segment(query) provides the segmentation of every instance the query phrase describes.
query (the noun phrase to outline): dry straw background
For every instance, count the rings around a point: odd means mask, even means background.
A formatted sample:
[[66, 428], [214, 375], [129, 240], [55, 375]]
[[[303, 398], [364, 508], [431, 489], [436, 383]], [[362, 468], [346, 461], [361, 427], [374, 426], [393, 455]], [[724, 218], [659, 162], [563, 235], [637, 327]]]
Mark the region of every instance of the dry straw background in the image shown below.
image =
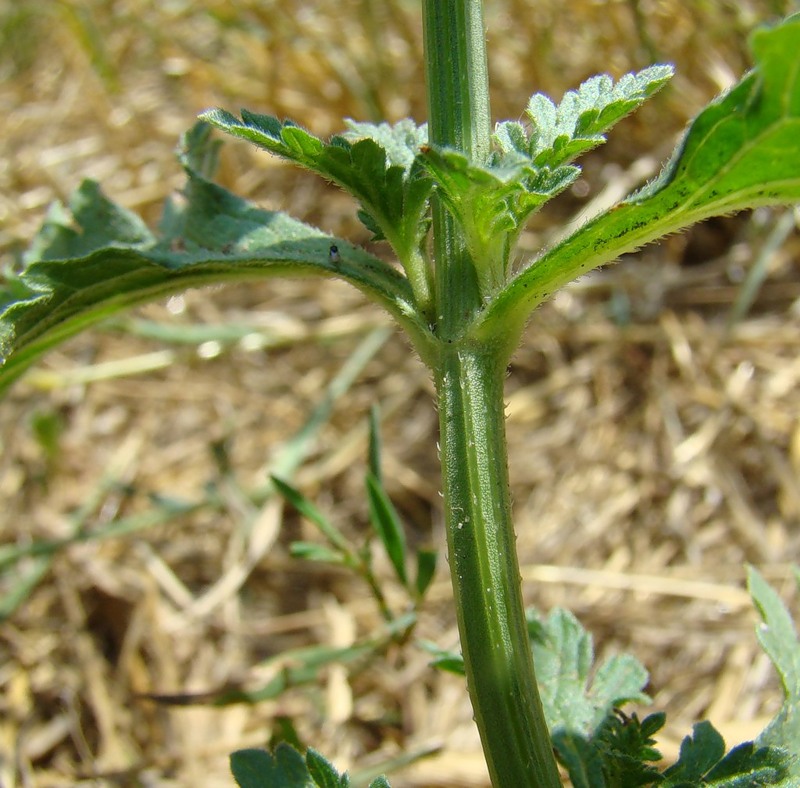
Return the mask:
[[[468, 702], [459, 679], [431, 671], [426, 654], [408, 645], [356, 670], [325, 669], [317, 683], [254, 706], [165, 705], [141, 695], [205, 693], [226, 686], [258, 687], [271, 677], [260, 662], [288, 648], [315, 643], [344, 645], [375, 630], [380, 618], [359, 583], [338, 571], [289, 559], [288, 542], [311, 533], [294, 513], [248, 498], [367, 335], [388, 326], [387, 335], [316, 437], [294, 481], [350, 534], [363, 533], [367, 517], [363, 481], [368, 409], [374, 401], [382, 405], [387, 483], [416, 543], [443, 545], [430, 377], [381, 313], [338, 282], [271, 281], [255, 286], [198, 292], [152, 306], [68, 342], [15, 386], [0, 407], [0, 539], [18, 548], [107, 531], [122, 521], [139, 527], [126, 535], [84, 538], [50, 553], [7, 561], [0, 568], [0, 786], [228, 786], [227, 752], [268, 742], [283, 715], [342, 768], [379, 770], [401, 753], [441, 749], [392, 776], [396, 786], [481, 786], [487, 783]], [[566, 605], [594, 635], [598, 655], [633, 650], [652, 672], [649, 691], [671, 719], [662, 746], [669, 758], [693, 721], [708, 717], [734, 744], [756, 734], [781, 701], [776, 681], [752, 634], [756, 619], [743, 588], [745, 563], [756, 564], [793, 607], [791, 564], [799, 560], [800, 480], [800, 245], [791, 212], [775, 210], [712, 221], [575, 284], [536, 313], [508, 378], [508, 429], [525, 598], [543, 610]], [[4, 265], [15, 265], [52, 200], [65, 200], [84, 176], [98, 179], [110, 196], [156, 223], [162, 201], [183, 179], [171, 151], [200, 110], [215, 105], [288, 115], [321, 135], [339, 130], [342, 119], [425, 118], [418, 3], [407, 0], [241, 0], [3, 0], [0, 4], [0, 248]], [[529, 227], [522, 243], [532, 254], [559, 222], [653, 174], [688, 118], [747, 68], [746, 34], [755, 24], [790, 10], [785, 2], [486, 0], [495, 116], [516, 118], [533, 90], [559, 95], [598, 70], [618, 75], [658, 59], [676, 63], [674, 84], [613, 132], [610, 143], [587, 158], [582, 182]], [[219, 180], [239, 193], [363, 244], [367, 238], [347, 197], [240, 144], [224, 147]], [[457, 642], [444, 559], [417, 633], [448, 648]], [[216, 505], [171, 518], [166, 499], [197, 501], [214, 490]], [[179, 337], [206, 325], [205, 342], [162, 341], [143, 335], [142, 325]], [[218, 328], [233, 324], [259, 342], [225, 341]]]

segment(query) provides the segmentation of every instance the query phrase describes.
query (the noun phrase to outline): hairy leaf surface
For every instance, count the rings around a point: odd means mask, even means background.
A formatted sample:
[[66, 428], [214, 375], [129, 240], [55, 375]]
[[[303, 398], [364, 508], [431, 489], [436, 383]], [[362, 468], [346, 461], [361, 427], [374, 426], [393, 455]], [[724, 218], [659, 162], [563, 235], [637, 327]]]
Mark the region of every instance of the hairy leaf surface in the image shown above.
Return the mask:
[[[748, 571], [748, 589], [763, 620], [756, 630], [760, 644], [772, 662], [781, 680], [785, 698], [781, 708], [773, 720], [757, 739], [758, 745], [773, 745], [786, 750], [793, 758], [784, 787], [800, 785], [800, 644], [795, 626], [785, 606], [778, 595], [755, 569], [750, 567]], [[800, 590], [800, 572], [795, 567], [795, 578]]]
[[[58, 206], [51, 210], [27, 257], [24, 270], [0, 287], [0, 392], [45, 351], [88, 326], [125, 308], [192, 287], [254, 279], [276, 274], [336, 276], [345, 279], [388, 309], [419, 340], [429, 331], [413, 305], [413, 295], [406, 279], [389, 265], [350, 244], [279, 212], [265, 211], [203, 178], [187, 165], [187, 184], [181, 196], [167, 202], [159, 233], [151, 233], [136, 216], [107, 200], [96, 184], [87, 181], [75, 192], [68, 209]], [[339, 252], [333, 260], [329, 250], [334, 242]]]
[[569, 281], [651, 241], [709, 217], [756, 206], [786, 204], [800, 201], [800, 62], [800, 15], [794, 15], [775, 27], [759, 29], [751, 37], [751, 47], [757, 66], [732, 88], [702, 111], [689, 127], [667, 166], [652, 183], [592, 220], [537, 259], [517, 275], [493, 301], [481, 319], [479, 332], [497, 332], [499, 323], [512, 329], [526, 320], [532, 309]]
[[411, 281], [419, 307], [426, 310], [430, 296], [430, 273], [419, 249], [428, 228], [427, 216], [433, 183], [418, 161], [417, 153], [427, 139], [427, 126], [417, 126], [408, 118], [394, 125], [348, 122], [348, 131], [325, 142], [290, 121], [281, 121], [272, 116], [253, 113], [243, 110], [241, 120], [223, 109], [211, 109], [202, 114], [201, 118], [235, 137], [247, 140], [268, 151], [314, 172], [338, 185], [357, 199], [361, 206], [360, 218], [376, 238], [388, 240]]
[[470, 161], [464, 154], [454, 150], [425, 148], [422, 159], [435, 181], [440, 195], [460, 224], [476, 267], [483, 294], [487, 296], [497, 291], [506, 280], [513, 247], [528, 218], [542, 205], [572, 184], [580, 174], [580, 169], [570, 163], [581, 154], [605, 142], [604, 132], [663, 86], [672, 75], [672, 66], [658, 65], [624, 76], [617, 84], [606, 74], [587, 79], [577, 90], [567, 92], [558, 106], [543, 94], [536, 94], [530, 99], [526, 113], [531, 125], [527, 129], [520, 123], [508, 121], [497, 124], [494, 136], [495, 149], [486, 164]]

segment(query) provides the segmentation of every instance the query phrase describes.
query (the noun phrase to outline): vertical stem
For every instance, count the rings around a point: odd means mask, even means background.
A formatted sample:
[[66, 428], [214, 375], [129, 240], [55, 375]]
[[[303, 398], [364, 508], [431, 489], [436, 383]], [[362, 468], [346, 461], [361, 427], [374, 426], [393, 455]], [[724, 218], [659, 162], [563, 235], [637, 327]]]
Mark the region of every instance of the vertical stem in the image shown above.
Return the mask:
[[457, 608], [458, 622], [469, 692], [494, 788], [555, 788], [561, 785], [537, 687], [521, 593], [519, 567], [511, 514], [504, 421], [503, 383], [507, 356], [494, 346], [466, 346], [459, 343], [443, 348], [436, 380], [440, 414], [440, 436], [449, 561]]
[[[463, 151], [476, 161], [486, 160], [490, 149], [490, 115], [487, 68], [482, 8], [481, 0], [423, 0], [423, 19], [429, 115], [429, 139], [431, 143]], [[474, 266], [469, 258], [461, 231], [439, 201], [433, 200], [433, 236], [434, 242], [436, 323], [438, 335], [447, 340], [457, 336], [461, 329], [481, 306], [480, 296]]]
[[[509, 493], [504, 416], [503, 383], [508, 355], [508, 343], [496, 337], [479, 343], [464, 337], [464, 328], [482, 305], [473, 263], [467, 251], [462, 232], [442, 205], [434, 203], [433, 221], [435, 268], [436, 334], [440, 340], [438, 357], [433, 363], [439, 407], [444, 498], [449, 558], [468, 688], [494, 788], [556, 788], [561, 785], [538, 692], [522, 600]], [[429, 99], [429, 135], [431, 144], [457, 148], [478, 162], [487, 159], [490, 143], [490, 117], [484, 29], [481, 0], [423, 0], [425, 51]]]

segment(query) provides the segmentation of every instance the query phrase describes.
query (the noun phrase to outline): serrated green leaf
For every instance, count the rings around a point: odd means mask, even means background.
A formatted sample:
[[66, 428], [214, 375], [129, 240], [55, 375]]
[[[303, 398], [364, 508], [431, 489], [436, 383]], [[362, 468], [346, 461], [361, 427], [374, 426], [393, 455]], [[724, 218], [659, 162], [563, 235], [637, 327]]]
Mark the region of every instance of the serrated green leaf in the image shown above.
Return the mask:
[[580, 788], [605, 788], [602, 770], [602, 754], [591, 740], [595, 732], [612, 713], [614, 708], [628, 701], [650, 702], [642, 690], [647, 681], [647, 671], [633, 657], [619, 657], [602, 665], [592, 679], [594, 653], [591, 636], [583, 629], [575, 617], [567, 611], [556, 609], [541, 623], [543, 628], [531, 642], [543, 707], [556, 751], [569, 771], [574, 784]]
[[58, 203], [51, 206], [43, 224], [26, 253], [24, 258], [26, 265], [46, 260], [85, 256], [110, 244], [122, 247], [132, 247], [155, 242], [154, 237], [138, 216], [110, 201], [94, 181], [84, 180], [73, 195], [67, 208]]
[[676, 764], [666, 770], [664, 774], [672, 781], [679, 782], [698, 782], [716, 764], [725, 756], [725, 743], [723, 738], [710, 722], [702, 722], [694, 725], [692, 735], [684, 738], [681, 744], [679, 759]]
[[671, 66], [655, 66], [636, 74], [628, 75], [616, 84], [606, 75], [589, 80], [576, 91], [567, 92], [558, 107], [546, 96], [538, 93], [531, 98], [527, 112], [533, 126], [529, 134], [520, 123], [510, 121], [497, 124], [494, 135], [495, 151], [486, 164], [476, 164], [458, 151], [426, 148], [421, 159], [436, 182], [441, 197], [460, 224], [477, 271], [482, 294], [485, 298], [496, 292], [507, 280], [513, 248], [525, 223], [536, 210], [575, 181], [581, 171], [569, 162], [604, 141], [603, 132], [660, 88], [672, 74]]
[[198, 174], [205, 179], [211, 181], [216, 174], [219, 163], [219, 155], [222, 145], [222, 141], [213, 138], [211, 125], [204, 123], [195, 123], [193, 127], [185, 133], [179, 153], [182, 162], [187, 169]]
[[[344, 241], [329, 236], [282, 213], [265, 211], [189, 171], [183, 201], [169, 201], [162, 227], [170, 232], [156, 237], [136, 217], [107, 200], [94, 183], [84, 183], [71, 202], [71, 225], [62, 209], [53, 211], [36, 241], [24, 270], [0, 291], [0, 392], [44, 352], [75, 333], [129, 306], [153, 300], [190, 287], [260, 278], [276, 274], [337, 276], [348, 281], [388, 309], [414, 335], [418, 335], [423, 354], [430, 328], [414, 306], [414, 297], [406, 279], [391, 266]], [[329, 248], [335, 242], [339, 252], [332, 261]]]
[[393, 165], [399, 165], [404, 171], [409, 172], [414, 164], [417, 155], [422, 147], [427, 144], [428, 139], [427, 124], [417, 125], [409, 119], [404, 119], [393, 125], [386, 123], [375, 124], [345, 120], [348, 130], [343, 136], [350, 141], [367, 138], [372, 139], [381, 146], [386, 153], [388, 161]]
[[315, 784], [301, 755], [288, 744], [280, 744], [273, 755], [264, 750], [254, 749], [239, 750], [230, 755], [231, 770], [240, 788], [315, 788]]
[[533, 308], [571, 280], [649, 242], [711, 216], [762, 205], [787, 204], [800, 200], [800, 64], [796, 55], [800, 47], [800, 15], [795, 15], [776, 27], [757, 30], [750, 41], [757, 66], [734, 87], [703, 110], [691, 124], [669, 164], [653, 183], [587, 223], [520, 272], [490, 304], [477, 327], [477, 334], [496, 336], [501, 327], [514, 332], [527, 318]]
[[650, 699], [641, 692], [648, 679], [647, 671], [634, 657], [621, 656], [610, 659], [594, 670], [593, 662], [594, 656], [592, 638], [570, 612], [556, 608], [544, 621], [544, 641], [534, 640], [532, 646], [545, 713], [551, 731], [565, 730], [583, 736], [591, 734], [613, 708], [628, 702], [648, 703]]
[[406, 555], [406, 543], [404, 531], [397, 512], [383, 486], [372, 472], [367, 472], [366, 483], [370, 512], [370, 521], [386, 551], [398, 577], [404, 586], [408, 586], [408, 581], [405, 563]]
[[346, 774], [340, 775], [333, 765], [317, 751], [310, 747], [306, 753], [306, 764], [310, 775], [318, 788], [348, 788], [350, 781]]
[[391, 244], [409, 279], [419, 310], [426, 313], [430, 307], [431, 273], [420, 249], [428, 227], [426, 218], [433, 184], [425, 171], [416, 161], [419, 148], [427, 136], [426, 130], [407, 119], [395, 125], [349, 123], [349, 131], [325, 143], [289, 121], [282, 122], [273, 117], [243, 111], [241, 120], [224, 110], [212, 109], [202, 114], [201, 118], [231, 135], [250, 141], [274, 154], [291, 161], [335, 183], [359, 201], [368, 228]]

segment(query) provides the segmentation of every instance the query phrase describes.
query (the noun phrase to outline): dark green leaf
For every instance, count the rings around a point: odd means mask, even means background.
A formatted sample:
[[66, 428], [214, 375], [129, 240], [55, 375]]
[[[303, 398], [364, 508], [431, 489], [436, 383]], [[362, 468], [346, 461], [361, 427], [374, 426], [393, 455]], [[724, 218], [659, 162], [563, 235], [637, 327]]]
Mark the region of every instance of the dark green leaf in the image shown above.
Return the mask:
[[346, 774], [340, 776], [335, 767], [316, 750], [309, 748], [306, 753], [306, 763], [309, 773], [317, 786], [320, 788], [348, 788], [350, 782]]
[[[628, 717], [620, 712], [608, 715], [595, 733], [590, 747], [585, 747], [586, 751], [582, 760], [582, 770], [579, 779], [570, 771], [575, 788], [597, 784], [606, 788], [634, 788], [660, 782], [660, 774], [652, 762], [661, 760], [661, 753], [653, 747], [654, 742], [653, 735], [663, 727], [665, 720], [664, 713], [651, 714], [641, 722], [636, 714]], [[602, 780], [598, 780], [595, 775], [602, 775]]]
[[716, 764], [725, 756], [725, 743], [722, 737], [709, 722], [702, 722], [694, 725], [692, 735], [684, 738], [681, 744], [679, 760], [676, 764], [666, 770], [664, 774], [671, 781], [684, 781], [700, 783], [701, 778]]
[[264, 750], [252, 749], [239, 750], [230, 755], [231, 770], [240, 788], [316, 788], [312, 780], [302, 756], [288, 744], [280, 744], [273, 755]]
[[417, 595], [420, 600], [423, 598], [433, 579], [435, 572], [438, 554], [436, 550], [419, 549], [417, 552], [417, 571], [415, 587]]
[[787, 755], [774, 747], [758, 747], [751, 741], [733, 748], [704, 778], [708, 785], [723, 788], [748, 788], [752, 786], [780, 785], [787, 775]]

